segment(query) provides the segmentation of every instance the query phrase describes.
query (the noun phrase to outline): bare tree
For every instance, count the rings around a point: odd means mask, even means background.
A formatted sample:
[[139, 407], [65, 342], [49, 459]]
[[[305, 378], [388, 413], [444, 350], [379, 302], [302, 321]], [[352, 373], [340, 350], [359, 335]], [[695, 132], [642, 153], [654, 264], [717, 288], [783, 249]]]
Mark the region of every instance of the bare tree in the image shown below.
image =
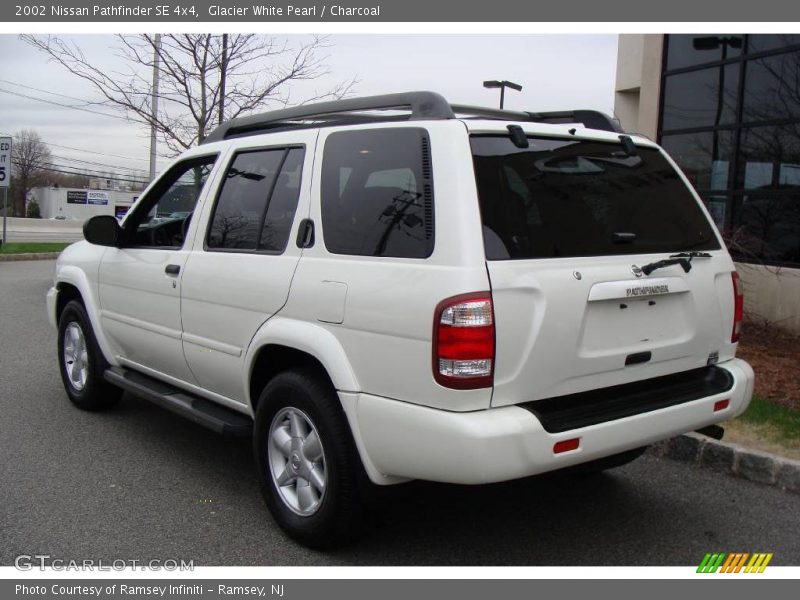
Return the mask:
[[[90, 83], [103, 98], [103, 104], [123, 109], [129, 119], [154, 127], [172, 153], [176, 154], [202, 141], [219, 120], [220, 109], [229, 120], [273, 103], [283, 107], [290, 102], [291, 82], [313, 80], [330, 73], [324, 64], [324, 50], [330, 46], [327, 37], [313, 37], [310, 41], [295, 46], [272, 37], [252, 34], [226, 34], [224, 42], [222, 35], [200, 34], [165, 34], [158, 45], [154, 36], [143, 34], [138, 36], [119, 35], [117, 53], [128, 65], [123, 72], [108, 71], [83, 53], [79, 46], [56, 37], [23, 35], [22, 39], [46, 54], [70, 72]], [[314, 94], [304, 102], [341, 97], [347, 94], [356, 81], [352, 80], [336, 84], [332, 89]], [[151, 108], [152, 70], [155, 66], [159, 74], [158, 114], [154, 116]], [[154, 53], [159, 57], [158, 65], [154, 65]]]
[[43, 176], [43, 172], [51, 160], [51, 152], [36, 131], [26, 129], [18, 132], [13, 136], [12, 153], [12, 181], [13, 191], [12, 195], [13, 215], [25, 217], [25, 201], [29, 190], [36, 185]]

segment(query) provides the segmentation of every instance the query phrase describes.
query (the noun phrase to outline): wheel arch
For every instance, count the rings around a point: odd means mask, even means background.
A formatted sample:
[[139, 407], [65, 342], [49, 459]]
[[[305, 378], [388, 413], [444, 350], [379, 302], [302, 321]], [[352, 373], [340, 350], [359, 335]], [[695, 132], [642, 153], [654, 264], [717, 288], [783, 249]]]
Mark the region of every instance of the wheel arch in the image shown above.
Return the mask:
[[64, 265], [57, 268], [55, 287], [57, 291], [55, 307], [55, 323], [57, 328], [61, 312], [71, 300], [79, 300], [83, 305], [89, 318], [94, 336], [106, 361], [112, 365], [117, 365], [110, 345], [101, 327], [100, 312], [95, 289], [96, 285], [91, 283], [85, 272], [79, 267], [68, 265]]
[[354, 392], [360, 389], [352, 368], [347, 360], [345, 352], [338, 340], [330, 331], [318, 325], [286, 318], [274, 318], [266, 322], [254, 337], [248, 349], [245, 364], [245, 386], [248, 402], [254, 413], [260, 392], [272, 376], [291, 367], [310, 367], [318, 369], [330, 382], [336, 391]]

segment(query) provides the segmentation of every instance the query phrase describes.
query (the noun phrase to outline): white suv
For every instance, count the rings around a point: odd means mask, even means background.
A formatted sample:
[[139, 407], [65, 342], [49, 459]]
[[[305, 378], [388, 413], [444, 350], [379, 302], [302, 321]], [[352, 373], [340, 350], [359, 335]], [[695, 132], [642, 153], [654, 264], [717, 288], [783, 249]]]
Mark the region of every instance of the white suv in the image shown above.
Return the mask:
[[625, 464], [652, 442], [729, 419], [745, 411], [753, 390], [753, 369], [735, 357], [743, 302], [733, 262], [700, 199], [671, 159], [651, 140], [625, 135], [611, 119], [596, 112], [525, 113], [451, 105], [436, 93], [414, 92], [304, 106], [234, 120], [219, 127], [199, 146], [186, 152], [148, 188], [121, 224], [108, 215], [87, 221], [85, 239], [62, 252], [48, 300], [49, 319], [58, 327], [59, 360], [67, 394], [78, 407], [93, 410], [110, 407], [125, 389], [222, 433], [251, 435], [266, 502], [280, 526], [298, 540], [316, 547], [338, 543], [357, 530], [365, 487], [419, 479], [472, 485], [518, 478], [581, 464], [592, 470]]

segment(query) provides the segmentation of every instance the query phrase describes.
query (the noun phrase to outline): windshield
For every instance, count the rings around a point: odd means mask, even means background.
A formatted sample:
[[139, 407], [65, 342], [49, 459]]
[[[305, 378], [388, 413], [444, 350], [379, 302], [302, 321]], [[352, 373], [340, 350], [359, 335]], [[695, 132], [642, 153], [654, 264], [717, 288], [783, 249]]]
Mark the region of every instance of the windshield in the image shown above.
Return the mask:
[[569, 139], [529, 138], [529, 148], [517, 148], [508, 136], [474, 136], [471, 141], [482, 218], [487, 259], [494, 260], [660, 253], [672, 253], [689, 250], [714, 250], [720, 247], [714, 230], [690, 191], [657, 149], [637, 147], [637, 155], [628, 156], [620, 144]]

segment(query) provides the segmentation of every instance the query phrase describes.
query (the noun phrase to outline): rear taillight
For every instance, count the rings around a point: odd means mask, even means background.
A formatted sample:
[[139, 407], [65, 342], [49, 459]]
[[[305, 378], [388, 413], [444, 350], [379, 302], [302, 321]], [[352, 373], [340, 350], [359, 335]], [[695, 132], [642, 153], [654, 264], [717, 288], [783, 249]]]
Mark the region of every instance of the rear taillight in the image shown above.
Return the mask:
[[734, 316], [731, 340], [732, 343], [736, 343], [739, 341], [743, 317], [743, 310], [744, 300], [742, 288], [742, 284], [737, 272], [732, 272], [732, 278], [734, 297]]
[[439, 303], [435, 310], [433, 333], [433, 373], [436, 381], [443, 386], [456, 389], [475, 389], [493, 386], [493, 376], [495, 352], [495, 332], [492, 300], [490, 292], [479, 292], [451, 297]]

